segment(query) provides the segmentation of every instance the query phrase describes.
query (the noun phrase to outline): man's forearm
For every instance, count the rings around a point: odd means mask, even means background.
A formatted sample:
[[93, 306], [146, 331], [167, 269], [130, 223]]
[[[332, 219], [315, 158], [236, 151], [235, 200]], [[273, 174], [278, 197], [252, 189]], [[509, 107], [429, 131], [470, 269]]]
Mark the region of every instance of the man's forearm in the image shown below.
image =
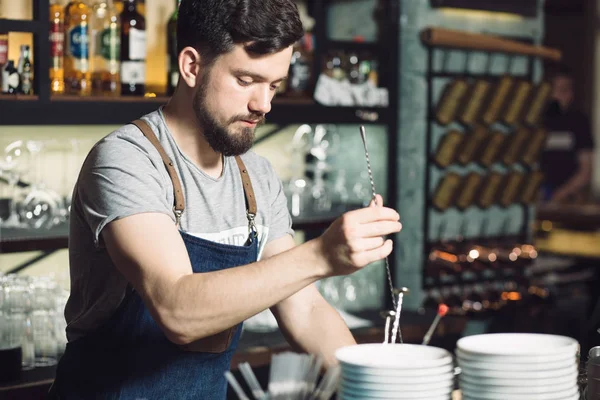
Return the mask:
[[564, 184], [557, 189], [553, 198], [557, 200], [562, 200], [566, 199], [570, 195], [574, 194], [584, 187], [589, 183], [589, 179], [588, 174], [583, 171], [580, 171], [570, 179]]
[[307, 312], [298, 312], [295, 316], [294, 321], [288, 321], [280, 325], [287, 340], [293, 347], [300, 351], [320, 356], [327, 367], [337, 364], [335, 356], [335, 351], [342, 347], [356, 344], [356, 341], [339, 313], [323, 299], [319, 304], [313, 307]]
[[220, 332], [272, 306], [321, 278], [318, 268], [309, 266], [316, 266], [323, 262], [316, 257], [316, 241], [310, 241], [300, 246], [267, 259], [244, 266], [213, 272], [186, 275], [179, 280], [171, 292], [173, 297], [163, 303], [170, 307], [161, 314], [169, 317], [168, 325], [178, 334], [177, 342], [186, 343]]

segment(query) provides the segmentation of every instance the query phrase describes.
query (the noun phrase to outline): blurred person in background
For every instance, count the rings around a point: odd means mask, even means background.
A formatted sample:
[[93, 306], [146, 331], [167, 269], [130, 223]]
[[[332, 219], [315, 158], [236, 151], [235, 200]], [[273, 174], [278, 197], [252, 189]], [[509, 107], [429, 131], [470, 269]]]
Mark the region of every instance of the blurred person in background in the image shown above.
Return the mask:
[[590, 184], [592, 175], [594, 144], [589, 118], [574, 105], [574, 78], [571, 72], [563, 66], [554, 76], [552, 80], [552, 91], [551, 100], [547, 108], [545, 116], [545, 127], [549, 133], [541, 159], [541, 168], [545, 178], [542, 193], [542, 200], [546, 202], [559, 203], [570, 203], [582, 201]]

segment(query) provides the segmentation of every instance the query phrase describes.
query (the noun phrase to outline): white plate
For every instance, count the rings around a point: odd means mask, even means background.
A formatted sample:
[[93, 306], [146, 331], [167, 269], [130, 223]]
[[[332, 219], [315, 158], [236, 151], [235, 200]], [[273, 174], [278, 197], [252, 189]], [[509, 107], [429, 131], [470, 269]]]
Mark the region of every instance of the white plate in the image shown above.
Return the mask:
[[579, 390], [577, 386], [575, 386], [567, 390], [553, 393], [533, 394], [532, 393], [523, 395], [519, 394], [503, 393], [483, 393], [478, 390], [474, 391], [464, 390], [462, 391], [465, 398], [471, 398], [481, 400], [561, 400], [566, 398], [570, 398], [578, 394]]
[[[580, 396], [578, 392], [572, 396], [568, 396], [561, 399], [556, 399], [559, 400], [580, 400]], [[481, 400], [476, 396], [471, 397], [463, 394], [462, 399], [463, 400]], [[512, 400], [517, 399], [519, 398], [515, 398], [510, 395], [506, 395], [505, 400]]]
[[481, 355], [522, 356], [540, 356], [560, 354], [576, 354], [578, 345], [577, 341], [571, 338], [563, 336], [543, 334], [517, 333], [503, 333], [499, 334], [487, 334], [470, 336], [459, 339], [456, 347], [465, 353]]
[[571, 359], [567, 359], [560, 361], [541, 363], [521, 363], [517, 364], [503, 363], [498, 363], [483, 361], [478, 361], [466, 360], [461, 358], [457, 358], [458, 365], [462, 368], [467, 368], [503, 371], [538, 371], [551, 370], [569, 367], [576, 364], [576, 358], [574, 357]]
[[514, 365], [517, 364], [543, 363], [548, 362], [554, 362], [576, 358], [576, 353], [567, 352], [563, 353], [543, 355], [527, 355], [523, 356], [513, 355], [498, 355], [476, 354], [465, 353], [458, 348], [455, 352], [457, 357], [464, 360], [494, 363], [502, 363]]
[[[427, 374], [419, 376], [394, 376], [376, 375], [358, 374], [348, 371], [344, 371], [341, 376], [341, 379], [354, 382], [378, 384], [383, 384], [392, 382], [396, 384], [403, 384], [405, 385], [433, 383], [440, 381], [452, 380], [454, 377], [454, 373], [447, 368], [441, 367], [443, 368], [436, 372], [431, 372]], [[429, 371], [435, 371], [433, 369]]]
[[[340, 400], [366, 400], [366, 398], [362, 396], [360, 396], [354, 395], [350, 393], [346, 393], [340, 390], [337, 394], [337, 399]], [[426, 396], [427, 400], [450, 400], [451, 397], [449, 393], [448, 395], [438, 396], [427, 397]], [[380, 398], [372, 396], [371, 396], [367, 399], [374, 400], [383, 400], [388, 398]], [[408, 397], [405, 399], [409, 399]], [[567, 399], [570, 400], [572, 399]]]
[[567, 382], [576, 382], [578, 375], [578, 370], [569, 374], [550, 378], [518, 379], [484, 377], [475, 377], [467, 375], [460, 375], [459, 379], [461, 382], [465, 382], [473, 384], [491, 386], [516, 386], [539, 387], [543, 387], [554, 384], [561, 384]]
[[444, 349], [428, 346], [409, 344], [374, 344], [362, 344], [344, 347], [336, 351], [336, 357], [342, 365], [342, 369], [346, 365], [380, 368], [404, 369], [427, 368], [438, 367], [452, 363], [452, 357], [450, 353]]
[[484, 394], [488, 393], [513, 394], [527, 395], [528, 394], [545, 394], [565, 391], [571, 389], [578, 384], [576, 381], [564, 382], [566, 383], [543, 386], [491, 386], [469, 383], [461, 380], [459, 386], [463, 390], [472, 393], [477, 393]]
[[349, 395], [356, 398], [367, 399], [392, 399], [397, 400], [430, 399], [434, 397], [442, 397], [449, 398], [452, 392], [452, 388], [432, 390], [417, 392], [388, 391], [378, 390], [379, 391], [371, 390], [356, 390], [340, 385], [339, 390], [344, 396]]
[[421, 383], [400, 384], [395, 382], [379, 383], [370, 383], [351, 381], [343, 379], [339, 383], [346, 388], [355, 391], [382, 391], [405, 392], [416, 392], [431, 391], [445, 389], [450, 390], [454, 384], [454, 380], [452, 379], [441, 380], [437, 382]]
[[356, 376], [361, 376], [365, 375], [370, 376], [401, 377], [421, 377], [452, 372], [455, 368], [451, 361], [447, 364], [439, 367], [427, 368], [401, 369], [387, 368], [379, 368], [365, 367], [350, 365], [341, 365], [342, 370], [341, 375], [352, 374]]
[[578, 371], [577, 365], [573, 365], [572, 367], [553, 370], [541, 371], [499, 371], [465, 368], [461, 368], [461, 376], [467, 375], [474, 378], [491, 378], [514, 379], [518, 380], [527, 379], [546, 379], [550, 378], [561, 377]]

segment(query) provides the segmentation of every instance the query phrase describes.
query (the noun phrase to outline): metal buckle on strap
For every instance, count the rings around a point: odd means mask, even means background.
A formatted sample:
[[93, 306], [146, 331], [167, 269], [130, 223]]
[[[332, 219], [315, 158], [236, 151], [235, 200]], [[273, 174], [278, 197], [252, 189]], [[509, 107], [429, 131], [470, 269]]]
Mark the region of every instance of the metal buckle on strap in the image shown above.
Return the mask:
[[256, 236], [257, 230], [255, 222], [255, 217], [256, 215], [247, 211], [247, 217], [249, 224], [249, 232], [251, 235], [251, 240], [252, 238], [252, 237]]
[[179, 226], [181, 218], [183, 211], [181, 210], [174, 209], [174, 212], [176, 220], [176, 225]]

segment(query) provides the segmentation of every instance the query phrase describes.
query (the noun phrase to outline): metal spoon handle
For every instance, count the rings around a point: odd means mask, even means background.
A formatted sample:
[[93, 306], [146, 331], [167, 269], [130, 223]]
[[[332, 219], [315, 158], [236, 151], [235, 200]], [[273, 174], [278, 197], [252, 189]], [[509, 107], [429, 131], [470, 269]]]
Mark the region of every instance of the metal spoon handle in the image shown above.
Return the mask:
[[374, 201], [376, 197], [376, 192], [375, 185], [372, 173], [372, 169], [371, 167], [369, 154], [367, 145], [365, 128], [364, 126], [360, 126], [360, 132], [364, 147], [369, 177], [370, 182], [372, 190], [372, 197]]
[[[369, 177], [372, 190], [372, 198], [374, 202], [376, 199], [376, 191], [372, 171], [368, 149], [367, 144], [365, 127], [361, 125], [360, 128], [360, 132], [364, 147]], [[387, 276], [389, 286], [392, 293], [392, 303], [395, 310], [397, 305], [395, 297], [393, 293], [393, 285], [389, 263], [387, 256], [385, 259], [385, 265]]]

